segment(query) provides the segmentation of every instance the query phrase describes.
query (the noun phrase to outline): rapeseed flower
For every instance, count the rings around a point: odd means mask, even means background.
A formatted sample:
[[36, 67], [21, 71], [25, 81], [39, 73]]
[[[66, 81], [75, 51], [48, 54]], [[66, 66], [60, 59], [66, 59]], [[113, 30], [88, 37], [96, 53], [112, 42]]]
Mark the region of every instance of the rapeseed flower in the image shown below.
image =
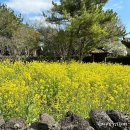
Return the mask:
[[1, 71], [0, 80], [0, 115], [3, 115], [7, 119], [14, 117], [20, 117], [25, 119], [29, 123], [36, 119], [40, 112], [46, 112], [52, 114], [56, 119], [60, 119], [64, 115], [66, 111], [71, 110], [80, 115], [87, 118], [90, 110], [96, 108], [101, 108], [105, 110], [108, 109], [115, 109], [123, 111], [130, 112], [130, 78], [129, 80], [130, 74], [130, 66], [124, 66], [116, 64], [90, 63], [87, 64], [75, 62], [65, 63], [58, 63], [38, 62], [36, 61], [25, 64], [21, 62], [10, 63], [9, 61], [0, 62], [0, 73]]

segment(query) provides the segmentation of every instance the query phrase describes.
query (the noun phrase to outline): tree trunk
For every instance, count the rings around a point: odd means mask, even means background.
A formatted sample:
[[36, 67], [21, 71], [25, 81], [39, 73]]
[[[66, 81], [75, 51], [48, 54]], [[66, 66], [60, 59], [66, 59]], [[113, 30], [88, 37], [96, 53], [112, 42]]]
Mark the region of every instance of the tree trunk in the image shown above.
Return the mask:
[[73, 43], [73, 32], [71, 31], [70, 35], [69, 46], [67, 55], [67, 59], [70, 60], [71, 60], [72, 55]]

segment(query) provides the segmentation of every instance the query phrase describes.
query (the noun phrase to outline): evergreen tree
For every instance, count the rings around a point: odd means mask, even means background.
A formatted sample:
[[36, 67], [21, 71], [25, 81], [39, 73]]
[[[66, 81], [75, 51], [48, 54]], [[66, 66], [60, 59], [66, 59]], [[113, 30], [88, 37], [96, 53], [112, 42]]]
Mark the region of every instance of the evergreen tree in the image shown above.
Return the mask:
[[87, 53], [90, 49], [98, 46], [102, 46], [110, 40], [118, 40], [119, 37], [124, 35], [125, 33], [125, 29], [123, 25], [121, 23], [119, 19], [117, 14], [113, 10], [109, 10], [105, 11], [103, 9], [104, 5], [106, 4], [108, 0], [60, 0], [60, 4], [54, 3], [53, 1], [53, 6], [51, 10], [51, 15], [46, 16], [48, 21], [55, 24], [59, 24], [64, 27], [64, 30], [69, 34], [67, 40], [69, 40], [68, 44], [68, 57], [74, 56], [73, 55], [75, 51], [80, 60], [82, 60], [83, 56], [87, 54]]

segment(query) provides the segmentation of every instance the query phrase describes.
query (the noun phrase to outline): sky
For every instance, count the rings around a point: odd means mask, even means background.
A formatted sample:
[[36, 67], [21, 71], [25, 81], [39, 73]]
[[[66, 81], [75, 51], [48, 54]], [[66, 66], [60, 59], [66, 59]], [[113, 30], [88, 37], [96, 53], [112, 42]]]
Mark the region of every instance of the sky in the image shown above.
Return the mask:
[[[52, 0], [0, 0], [0, 3], [6, 4], [9, 7], [14, 10], [16, 14], [21, 14], [25, 22], [31, 22], [36, 20], [38, 21], [42, 21], [42, 23], [44, 22], [44, 18], [42, 16], [42, 11], [45, 11], [50, 9], [52, 5]], [[105, 7], [104, 6], [104, 10], [111, 9], [112, 9], [116, 12], [117, 12], [118, 15], [124, 25], [125, 25], [127, 33], [130, 32], [130, 8], [129, 10], [130, 6], [130, 0], [109, 0]], [[54, 0], [54, 1], [58, 2], [58, 0]], [[130, 34], [128, 35], [129, 37], [130, 35]]]

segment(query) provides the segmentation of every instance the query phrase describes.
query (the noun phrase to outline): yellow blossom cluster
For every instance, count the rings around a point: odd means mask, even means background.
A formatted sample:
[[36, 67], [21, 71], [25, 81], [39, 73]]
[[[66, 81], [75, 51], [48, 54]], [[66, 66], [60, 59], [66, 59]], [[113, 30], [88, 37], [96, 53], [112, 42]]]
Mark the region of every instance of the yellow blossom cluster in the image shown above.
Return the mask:
[[88, 114], [91, 109], [100, 108], [105, 110], [108, 109], [114, 109], [122, 111], [130, 112], [130, 66], [125, 66], [117, 64], [91, 63], [87, 63], [89, 64], [75, 62], [65, 63], [34, 62], [26, 63], [20, 62], [10, 63], [9, 61], [0, 62], [0, 115], [4, 116], [7, 119], [14, 117], [21, 117], [25, 119], [29, 123], [36, 120], [40, 112], [46, 112], [52, 115], [57, 119], [59, 119], [64, 115], [66, 111], [71, 110], [77, 114], [86, 118], [88, 117]]

